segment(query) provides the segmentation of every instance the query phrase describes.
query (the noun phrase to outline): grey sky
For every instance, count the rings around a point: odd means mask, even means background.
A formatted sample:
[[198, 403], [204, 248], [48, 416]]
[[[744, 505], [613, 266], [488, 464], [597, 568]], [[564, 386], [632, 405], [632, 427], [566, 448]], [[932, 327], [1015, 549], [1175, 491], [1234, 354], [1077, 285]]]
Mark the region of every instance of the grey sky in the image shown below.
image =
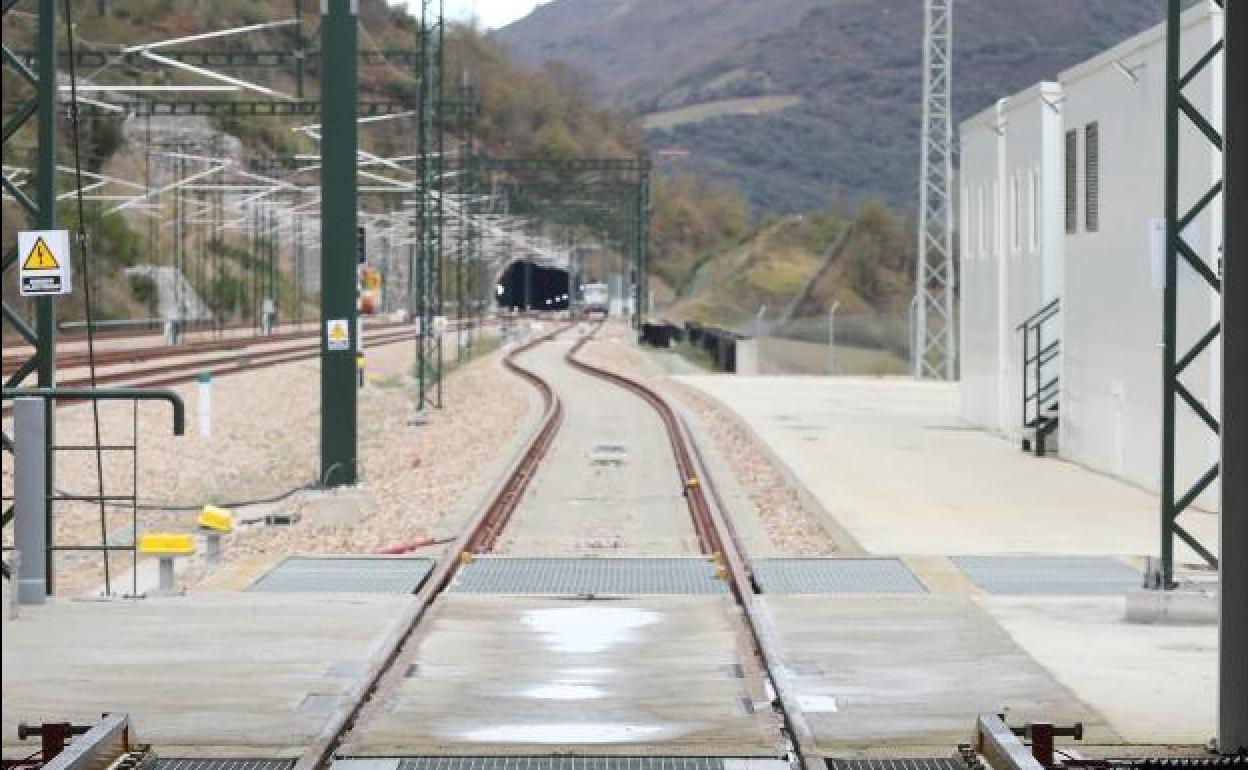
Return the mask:
[[[445, 0], [445, 11], [449, 19], [466, 19], [475, 15], [486, 28], [494, 29], [503, 26], [528, 14], [542, 0]], [[419, 3], [414, 0], [409, 0], [409, 6], [414, 13], [419, 13]]]

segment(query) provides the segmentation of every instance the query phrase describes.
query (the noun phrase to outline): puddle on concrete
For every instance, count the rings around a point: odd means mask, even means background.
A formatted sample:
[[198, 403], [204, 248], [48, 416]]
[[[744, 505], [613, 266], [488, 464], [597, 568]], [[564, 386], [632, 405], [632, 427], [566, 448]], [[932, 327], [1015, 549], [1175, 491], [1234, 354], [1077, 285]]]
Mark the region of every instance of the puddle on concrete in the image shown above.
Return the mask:
[[659, 622], [662, 618], [658, 613], [627, 607], [609, 607], [579, 606], [563, 608], [548, 608], [526, 612], [521, 620], [524, 624], [543, 635], [545, 643], [552, 649], [559, 652], [592, 654], [602, 652], [611, 647], [633, 641], [638, 630]]
[[836, 697], [832, 696], [812, 694], [800, 694], [796, 697], [800, 711], [811, 713], [831, 713], [839, 711]]
[[671, 736], [674, 731], [669, 727], [654, 725], [634, 725], [614, 723], [555, 723], [526, 725], [516, 724], [497, 725], [469, 730], [458, 736], [464, 739], [479, 742], [498, 742], [556, 744], [570, 743], [591, 744], [616, 743], [657, 739]]
[[563, 682], [554, 682], [537, 686], [524, 691], [523, 696], [528, 698], [554, 700], [589, 700], [605, 697], [606, 691], [600, 688], [589, 685]]

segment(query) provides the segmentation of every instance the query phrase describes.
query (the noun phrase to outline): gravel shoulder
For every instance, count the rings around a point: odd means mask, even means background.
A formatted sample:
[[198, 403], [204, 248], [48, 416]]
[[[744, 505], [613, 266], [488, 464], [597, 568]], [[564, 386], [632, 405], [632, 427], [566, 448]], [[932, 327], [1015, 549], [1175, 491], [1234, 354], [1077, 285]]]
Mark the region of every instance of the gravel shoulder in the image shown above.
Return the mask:
[[[704, 440], [709, 441], [745, 494], [753, 516], [757, 517], [770, 543], [765, 555], [796, 557], [828, 556], [838, 552], [837, 541], [824, 525], [819, 513], [809, 508], [787, 481], [785, 473], [750, 433], [721, 404], [667, 377], [664, 367], [635, 347], [632, 331], [622, 324], [606, 324], [582, 351], [584, 359], [597, 365], [644, 380], [695, 415]], [[742, 513], [739, 509], [735, 514], [739, 520]]]
[[[403, 343], [368, 350], [367, 384], [359, 398], [359, 453], [362, 482], [359, 488], [338, 494], [295, 491], [315, 483], [319, 464], [319, 363], [314, 361], [283, 364], [219, 378], [212, 383], [212, 436], [201, 435], [196, 426], [197, 393], [194, 385], [176, 387], [187, 406], [187, 436], [173, 437], [168, 406], [147, 403], [134, 412], [129, 405], [101, 405], [101, 438], [104, 444], [130, 443], [136, 429], [140, 439], [136, 467], [130, 453], [107, 453], [103, 464], [106, 495], [139, 493], [138, 531], [191, 531], [197, 509], [206, 503], [227, 504], [289, 495], [276, 502], [234, 507], [235, 521], [260, 518], [267, 514], [299, 514], [299, 523], [283, 527], [243, 526], [223, 540], [223, 567], [239, 561], [270, 561], [292, 553], [369, 553], [387, 545], [429, 537], [455, 508], [464, 491], [487, 483], [494, 459], [525, 428], [531, 399], [524, 384], [502, 368], [498, 351], [456, 367], [444, 382], [444, 408], [427, 410], [425, 424], [409, 425], [415, 400], [410, 378], [415, 345]], [[93, 504], [61, 503], [54, 523], [56, 542], [61, 545], [100, 544], [99, 509]], [[103, 582], [102, 560], [95, 553], [58, 556], [58, 593], [87, 593]], [[94, 452], [73, 452], [58, 457], [57, 488], [63, 492], [95, 493], [97, 469]], [[82, 405], [57, 411], [57, 444], [91, 444], [94, 440], [90, 406]], [[110, 508], [107, 518], [110, 542], [129, 542], [133, 535], [130, 509]], [[124, 572], [121, 589], [130, 587], [130, 561], [122, 554], [111, 558], [114, 581]], [[190, 584], [207, 573], [197, 563], [182, 580]], [[9, 489], [11, 469], [6, 466], [5, 487]]]

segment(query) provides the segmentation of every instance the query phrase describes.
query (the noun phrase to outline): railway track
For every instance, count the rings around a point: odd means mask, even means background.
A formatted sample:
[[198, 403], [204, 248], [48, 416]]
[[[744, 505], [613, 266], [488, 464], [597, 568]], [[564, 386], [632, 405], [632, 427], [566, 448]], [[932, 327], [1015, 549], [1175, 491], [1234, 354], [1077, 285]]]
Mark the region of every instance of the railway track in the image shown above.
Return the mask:
[[[299, 759], [294, 770], [323, 770], [331, 764], [338, 749], [345, 744], [367, 704], [401, 684], [406, 666], [397, 665], [414, 654], [423, 637], [422, 625], [434, 603], [448, 587], [461, 565], [493, 548], [564, 422], [564, 409], [559, 395], [541, 375], [517, 363], [518, 356], [552, 339], [570, 327], [563, 327], [513, 350], [504, 358], [505, 367], [531, 384], [543, 398], [543, 413], [539, 424], [507, 473], [492, 488], [485, 504], [442, 557], [417, 592], [415, 601], [374, 657], [353, 696], [335, 712], [322, 736]], [[660, 417], [672, 449], [674, 464], [684, 487], [684, 495], [702, 553], [714, 559], [723, 570], [738, 609], [739, 634], [749, 640], [756, 668], [762, 672], [772, 696], [772, 706], [783, 727], [788, 757], [809, 770], [821, 769], [812, 737], [786, 687], [783, 676], [773, 670], [774, 655], [768, 621], [753, 598], [755, 592], [746, 559], [688, 429], [682, 419], [659, 393], [638, 381], [579, 360], [576, 355], [598, 329], [581, 337], [564, 358], [573, 368], [631, 392], [648, 404]]]
[[[320, 356], [320, 328], [265, 337], [225, 339], [179, 346], [146, 346], [97, 352], [95, 358], [96, 367], [105, 370], [96, 372], [96, 385], [143, 387], [165, 387], [193, 382], [200, 373], [207, 372], [214, 377], [240, 373], [275, 365], [311, 359]], [[415, 340], [416, 330], [408, 324], [394, 322], [365, 327], [365, 349]], [[67, 352], [57, 356], [57, 369], [68, 371], [87, 368], [88, 358], [84, 352]], [[57, 380], [60, 387], [78, 388], [91, 386], [91, 378], [83, 373]], [[16, 357], [6, 357], [4, 375], [6, 379], [17, 369]], [[11, 404], [4, 404], [3, 415], [11, 414]], [[71, 404], [73, 399], [58, 399], [58, 404]]]

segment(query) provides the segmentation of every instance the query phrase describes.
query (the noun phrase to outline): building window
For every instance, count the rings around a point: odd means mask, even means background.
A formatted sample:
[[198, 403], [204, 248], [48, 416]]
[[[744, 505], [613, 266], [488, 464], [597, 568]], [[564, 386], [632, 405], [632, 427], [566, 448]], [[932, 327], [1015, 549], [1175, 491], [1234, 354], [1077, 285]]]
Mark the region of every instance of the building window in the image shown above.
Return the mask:
[[971, 234], [970, 223], [972, 219], [972, 213], [969, 209], [969, 199], [968, 186], [963, 185], [960, 192], [960, 205], [959, 209], [960, 219], [960, 241], [959, 252], [963, 262], [974, 257], [971, 247]]
[[1065, 230], [1067, 234], [1076, 234], [1078, 229], [1077, 204], [1077, 158], [1078, 136], [1077, 132], [1072, 130], [1067, 132], [1065, 136]]
[[1038, 253], [1040, 246], [1040, 234], [1042, 214], [1041, 209], [1041, 185], [1038, 171], [1032, 170], [1029, 176], [1029, 245], [1031, 253]]
[[1022, 225], [1021, 208], [1021, 187], [1019, 173], [1014, 173], [1011, 178], [1010, 205], [1011, 245], [1013, 253], [1018, 254], [1021, 250], [1021, 229]]
[[1099, 124], [1094, 122], [1087, 125], [1085, 131], [1085, 227], [1088, 232], [1097, 232], [1099, 228]]
[[977, 188], [978, 233], [977, 231], [978, 243], [978, 251], [981, 257], [986, 256], [987, 250], [987, 218], [985, 208], [985, 190], [982, 185]]

